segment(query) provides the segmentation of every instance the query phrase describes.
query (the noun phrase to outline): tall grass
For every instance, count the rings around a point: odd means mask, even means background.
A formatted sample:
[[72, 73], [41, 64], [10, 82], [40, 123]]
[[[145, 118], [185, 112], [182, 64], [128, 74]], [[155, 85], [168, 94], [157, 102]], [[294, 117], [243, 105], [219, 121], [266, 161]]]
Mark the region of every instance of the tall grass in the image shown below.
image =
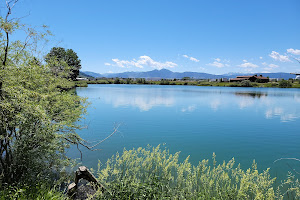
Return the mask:
[[[189, 156], [182, 162], [179, 161], [179, 152], [171, 155], [168, 150], [160, 147], [162, 146], [152, 147], [148, 146], [147, 148], [141, 148], [129, 150], [124, 150], [122, 154], [117, 154], [110, 159], [103, 165], [99, 162], [97, 174], [98, 179], [105, 188], [105, 192], [98, 191], [92, 199], [201, 199], [205, 200], [210, 199], [255, 199], [259, 200], [288, 199], [300, 199], [300, 182], [290, 173], [286, 180], [282, 181], [279, 185], [275, 187], [275, 178], [270, 177], [269, 168], [261, 172], [257, 171], [257, 164], [253, 162], [252, 167], [246, 170], [241, 169], [240, 165], [236, 165], [234, 158], [227, 162], [217, 163], [215, 154], [214, 153], [211, 160], [201, 160], [196, 167], [189, 162]], [[0, 200], [13, 199], [59, 199], [67, 199], [66, 194], [55, 187], [40, 183], [34, 186], [26, 186], [0, 188]]]
[[298, 180], [293, 180], [292, 175], [278, 187], [274, 189], [274, 184], [275, 178], [271, 178], [268, 169], [262, 172], [258, 172], [257, 165], [254, 161], [252, 167], [246, 170], [242, 170], [239, 165], [236, 166], [234, 158], [227, 162], [217, 164], [215, 155], [213, 154], [212, 160], [201, 160], [197, 166], [193, 166], [189, 161], [189, 156], [183, 162], [179, 162], [179, 153], [171, 154], [166, 150], [158, 146], [154, 148], [149, 147], [145, 149], [141, 148], [130, 150], [124, 150], [122, 155], [117, 154], [107, 161], [103, 167], [99, 162], [98, 179], [107, 188], [106, 192], [98, 195], [98, 199], [285, 199], [295, 199], [300, 197]]
[[62, 192], [58, 190], [54, 187], [52, 185], [52, 187], [45, 183], [39, 183], [39, 184], [32, 186], [34, 185], [28, 186], [24, 185], [20, 186], [12, 186], [4, 188], [1, 188], [0, 193], [0, 200], [8, 200], [12, 199], [17, 200], [35, 200], [33, 199], [40, 200], [65, 200], [69, 198]]

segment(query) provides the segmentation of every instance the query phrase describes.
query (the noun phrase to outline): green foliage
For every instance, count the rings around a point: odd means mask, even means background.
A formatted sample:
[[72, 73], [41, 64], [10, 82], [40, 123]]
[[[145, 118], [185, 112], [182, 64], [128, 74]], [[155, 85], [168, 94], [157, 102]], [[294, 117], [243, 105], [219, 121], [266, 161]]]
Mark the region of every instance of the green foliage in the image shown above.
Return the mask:
[[[36, 53], [35, 49], [39, 39], [45, 37], [45, 33], [39, 33], [33, 29], [20, 23], [17, 18], [8, 19], [12, 11], [8, 8], [18, 1], [15, 0], [11, 1], [7, 1], [7, 17], [3, 20], [0, 16], [0, 55], [1, 59], [0, 68], [0, 189], [16, 183], [23, 183], [30, 184], [40, 180], [49, 180], [59, 173], [65, 173], [65, 166], [69, 166], [71, 163], [65, 154], [65, 149], [72, 144], [77, 144], [83, 140], [74, 132], [80, 127], [76, 124], [85, 111], [86, 102], [69, 89], [74, 88], [74, 83], [66, 78], [67, 76], [63, 73], [58, 73], [54, 76], [52, 70], [52, 63], [44, 65], [35, 57]], [[18, 29], [25, 29], [27, 34], [28, 39], [23, 42], [18, 40], [8, 42], [11, 35]]]
[[121, 84], [121, 82], [119, 78], [115, 78], [114, 83], [115, 84]]
[[136, 81], [137, 84], [148, 84], [146, 80], [144, 79], [146, 78], [137, 78]]
[[171, 83], [166, 79], [161, 79], [160, 83], [158, 84], [161, 85], [169, 85]]
[[238, 83], [232, 83], [227, 86], [231, 87], [240, 87], [240, 84]]
[[54, 187], [50, 187], [49, 185], [45, 183], [41, 184], [39, 183], [38, 185], [34, 185], [26, 186], [27, 185], [19, 186], [14, 186], [16, 187], [11, 186], [7, 188], [4, 190], [0, 191], [0, 200], [16, 199], [21, 200], [35, 199], [46, 200], [64, 200], [68, 199], [68, 197]]
[[189, 77], [184, 77], [181, 79], [185, 81], [186, 80], [191, 80], [191, 78]]
[[248, 80], [243, 80], [240, 84], [241, 87], [252, 87], [251, 82]]
[[279, 87], [282, 88], [288, 88], [292, 87], [292, 83], [289, 82], [291, 81], [285, 80], [281, 80], [279, 83]]
[[81, 140], [74, 131], [79, 127], [75, 125], [84, 110], [84, 100], [73, 93], [64, 89], [73, 87], [73, 83], [65, 79], [53, 76], [49, 66], [27, 65], [27, 62], [17, 66], [8, 66], [0, 72], [3, 81], [0, 108], [0, 116], [1, 124], [0, 129], [1, 133], [0, 138], [0, 148], [1, 152], [0, 165], [0, 171], [2, 182], [7, 183], [23, 180], [35, 179], [46, 176], [52, 171], [60, 170], [62, 166], [67, 165], [68, 161], [65, 155], [65, 149], [73, 142], [77, 142]]
[[77, 76], [79, 75], [79, 71], [81, 68], [81, 61], [78, 57], [76, 53], [71, 49], [69, 49], [65, 50], [64, 48], [60, 47], [53, 47], [47, 55], [46, 54], [45, 60], [51, 67], [52, 70], [55, 75], [62, 74], [60, 73], [65, 73], [66, 78], [70, 78], [71, 80], [75, 81]]
[[131, 78], [127, 78], [126, 80], [126, 84], [131, 84], [133, 82]]
[[171, 154], [166, 150], [162, 150], [159, 146], [155, 148], [148, 147], [147, 149], [140, 148], [131, 150], [124, 150], [122, 155], [117, 154], [107, 161], [105, 167], [98, 171], [98, 178], [101, 183], [105, 185], [107, 191], [97, 197], [100, 199], [274, 199], [276, 198], [281, 199], [282, 195], [276, 194], [273, 188], [274, 179], [269, 176], [269, 169], [260, 173], [258, 171], [254, 161], [252, 168], [247, 170], [242, 170], [239, 165], [235, 167], [235, 160], [233, 159], [226, 163], [217, 164], [214, 153], [211, 165], [208, 160], [201, 160], [197, 166], [192, 166], [188, 157], [183, 162], [179, 162], [179, 153]]
[[88, 87], [88, 82], [86, 81], [76, 81], [75, 83], [75, 87]]
[[199, 82], [198, 86], [212, 86], [212, 84], [208, 82]]

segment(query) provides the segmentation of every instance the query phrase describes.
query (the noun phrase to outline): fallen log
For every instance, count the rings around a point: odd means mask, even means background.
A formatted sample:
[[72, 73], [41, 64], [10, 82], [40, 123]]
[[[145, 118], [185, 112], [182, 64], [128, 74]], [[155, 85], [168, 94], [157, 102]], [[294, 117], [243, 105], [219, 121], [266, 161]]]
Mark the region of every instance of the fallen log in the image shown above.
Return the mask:
[[76, 170], [75, 175], [75, 182], [71, 183], [68, 187], [67, 192], [68, 196], [72, 197], [75, 199], [77, 199], [76, 195], [77, 196], [87, 196], [87, 194], [79, 194], [79, 192], [85, 191], [81, 188], [79, 191], [78, 189], [78, 185], [80, 180], [83, 179], [93, 184], [95, 187], [96, 188], [92, 189], [94, 191], [91, 191], [91, 186], [89, 189], [89, 193], [92, 194], [96, 192], [99, 188], [103, 193], [105, 189], [104, 189], [103, 185], [98, 182], [94, 175], [90, 172], [86, 166], [81, 166]]

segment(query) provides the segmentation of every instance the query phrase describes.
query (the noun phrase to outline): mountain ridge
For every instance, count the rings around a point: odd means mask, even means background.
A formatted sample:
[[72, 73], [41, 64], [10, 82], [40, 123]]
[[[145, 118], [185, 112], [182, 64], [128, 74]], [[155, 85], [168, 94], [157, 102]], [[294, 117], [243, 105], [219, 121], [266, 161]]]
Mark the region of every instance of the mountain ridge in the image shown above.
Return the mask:
[[89, 71], [82, 71], [82, 73], [95, 78], [105, 77], [106, 78], [113, 78], [117, 77], [122, 78], [147, 78], [168, 79], [181, 79], [185, 77], [188, 77], [198, 79], [208, 79], [229, 78], [235, 78], [236, 76], [249, 75], [253, 75], [257, 74], [262, 75], [266, 77], [273, 78], [281, 78], [285, 79], [294, 78], [296, 76], [289, 73], [282, 72], [270, 73], [247, 73], [249, 74], [243, 73], [229, 73], [221, 75], [218, 75], [200, 72], [174, 72], [167, 69], [163, 69], [159, 70], [155, 69], [155, 70], [143, 72], [136, 72], [132, 71], [119, 73], [109, 73], [101, 74]]

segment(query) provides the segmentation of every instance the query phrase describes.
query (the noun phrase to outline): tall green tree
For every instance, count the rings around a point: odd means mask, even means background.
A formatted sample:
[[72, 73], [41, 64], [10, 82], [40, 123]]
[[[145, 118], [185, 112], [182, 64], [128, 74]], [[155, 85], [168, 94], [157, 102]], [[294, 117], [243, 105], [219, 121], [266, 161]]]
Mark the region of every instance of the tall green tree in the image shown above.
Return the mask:
[[[55, 172], [59, 172], [63, 166], [69, 165], [69, 160], [66, 156], [65, 151], [71, 144], [80, 144], [83, 140], [75, 133], [78, 127], [77, 123], [85, 111], [85, 100], [76, 95], [68, 89], [73, 87], [75, 84], [62, 73], [53, 76], [51, 63], [43, 64], [35, 57], [35, 52], [33, 49], [38, 43], [38, 39], [43, 39], [48, 32], [38, 32], [30, 27], [20, 23], [19, 19], [15, 17], [11, 17], [13, 8], [19, 0], [6, 1], [6, 16], [0, 16], [0, 57], [1, 61], [0, 66], [0, 185], [10, 184], [25, 181], [27, 182], [34, 181], [39, 178], [48, 178]], [[11, 36], [18, 30], [23, 30], [27, 30], [24, 41], [18, 40], [11, 40]]]
[[77, 55], [78, 54], [71, 49], [67, 49], [67, 50], [61, 47], [53, 47], [47, 55], [46, 54], [45, 61], [50, 65], [51, 65], [53, 71], [55, 75], [62, 72], [63, 71], [67, 73], [67, 78], [69, 78], [74, 81], [79, 74], [79, 70], [81, 69], [81, 61]]

